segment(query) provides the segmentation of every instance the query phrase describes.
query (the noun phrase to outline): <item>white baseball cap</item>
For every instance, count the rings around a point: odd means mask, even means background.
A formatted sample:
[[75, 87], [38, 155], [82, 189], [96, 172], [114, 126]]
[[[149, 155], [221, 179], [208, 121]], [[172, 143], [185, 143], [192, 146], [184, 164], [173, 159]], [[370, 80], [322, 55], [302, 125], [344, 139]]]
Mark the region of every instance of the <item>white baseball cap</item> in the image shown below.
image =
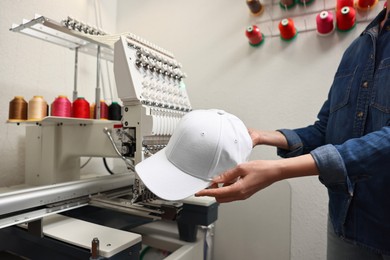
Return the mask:
[[190, 112], [183, 117], [178, 124], [166, 147], [148, 158], [137, 164], [135, 168], [137, 173], [147, 188], [160, 198], [168, 200], [180, 200], [190, 196], [210, 185], [213, 178], [243, 162], [247, 161], [252, 149], [252, 141], [247, 129], [243, 122], [237, 117], [222, 110], [211, 109], [209, 110], [195, 110]]

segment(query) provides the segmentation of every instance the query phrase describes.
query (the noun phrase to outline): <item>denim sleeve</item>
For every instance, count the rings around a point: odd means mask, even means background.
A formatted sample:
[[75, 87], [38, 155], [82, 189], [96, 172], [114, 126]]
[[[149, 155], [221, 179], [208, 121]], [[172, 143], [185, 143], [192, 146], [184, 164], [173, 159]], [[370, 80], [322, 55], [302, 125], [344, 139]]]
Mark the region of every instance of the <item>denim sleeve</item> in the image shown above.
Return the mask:
[[[325, 186], [329, 187], [335, 184], [347, 183], [348, 191], [352, 193], [352, 186], [348, 177], [346, 167], [343, 159], [340, 153], [334, 145], [329, 144], [318, 147], [310, 152], [319, 170], [319, 179]], [[293, 130], [286, 129], [282, 129], [277, 131], [281, 132], [281, 133], [286, 137], [290, 150], [286, 150], [278, 148], [277, 152], [280, 157], [286, 158], [298, 156], [303, 154], [303, 144], [301, 139], [297, 133]]]
[[290, 149], [288, 150], [277, 148], [277, 153], [280, 157], [287, 158], [298, 156], [302, 154], [303, 146], [302, 142], [300, 138], [295, 132], [294, 130], [286, 129], [279, 129], [281, 130], [276, 130], [278, 131], [284, 135], [288, 143], [288, 145]]
[[[354, 180], [381, 174], [388, 174], [388, 170], [390, 167], [390, 126], [386, 126], [378, 130], [359, 138], [351, 139], [340, 145], [336, 145], [335, 147], [343, 159], [348, 174], [352, 180]], [[366, 176], [362, 176], [363, 172]]]
[[335, 184], [346, 183], [344, 182], [350, 183], [347, 175], [347, 171], [345, 166], [344, 161], [337, 149], [334, 145], [329, 144], [320, 147], [314, 150], [310, 153], [312, 156], [316, 164], [319, 171], [319, 179], [325, 186], [329, 187]]
[[289, 150], [278, 149], [277, 152], [278, 155], [284, 158], [288, 158], [310, 153], [313, 150], [325, 144], [325, 134], [328, 121], [329, 113], [329, 103], [327, 100], [323, 105], [317, 117], [318, 119], [314, 124], [309, 126], [292, 130], [284, 129], [277, 130], [280, 132], [286, 137], [289, 146]]
[[348, 187], [349, 192], [352, 192], [352, 188], [356, 181], [362, 180], [369, 177], [381, 174], [386, 174], [390, 166], [389, 153], [390, 155], [390, 127], [388, 126], [381, 129], [381, 130], [370, 133], [362, 137], [351, 139], [340, 145], [326, 145], [313, 150], [311, 153], [318, 167], [320, 175], [320, 181], [327, 187], [334, 185], [332, 184], [346, 183]]

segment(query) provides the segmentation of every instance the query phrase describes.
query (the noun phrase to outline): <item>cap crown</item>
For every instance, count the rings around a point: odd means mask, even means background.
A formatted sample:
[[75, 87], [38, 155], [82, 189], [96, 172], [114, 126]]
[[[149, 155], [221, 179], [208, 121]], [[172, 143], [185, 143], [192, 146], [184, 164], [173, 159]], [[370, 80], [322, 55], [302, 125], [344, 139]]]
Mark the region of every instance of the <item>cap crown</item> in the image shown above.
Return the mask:
[[194, 177], [204, 180], [209, 180], [227, 170], [248, 159], [252, 146], [252, 142], [247, 130], [242, 121], [235, 116], [220, 110], [195, 110], [184, 116], [178, 125], [165, 150], [167, 159], [180, 170]]

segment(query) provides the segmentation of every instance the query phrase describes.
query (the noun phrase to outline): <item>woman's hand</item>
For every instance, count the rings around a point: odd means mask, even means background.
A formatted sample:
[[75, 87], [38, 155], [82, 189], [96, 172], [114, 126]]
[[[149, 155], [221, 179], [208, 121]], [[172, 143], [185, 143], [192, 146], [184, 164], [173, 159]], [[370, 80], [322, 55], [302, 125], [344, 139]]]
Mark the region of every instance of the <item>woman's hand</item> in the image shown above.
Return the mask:
[[[274, 161], [251, 161], [249, 162], [243, 163], [232, 169], [225, 172], [214, 179], [212, 184], [209, 189], [206, 189], [197, 193], [196, 196], [210, 196], [215, 197], [218, 202], [228, 202], [238, 200], [243, 200], [248, 198], [258, 191], [270, 185], [276, 181], [279, 180], [280, 172]], [[222, 188], [218, 186], [223, 185]]]
[[251, 147], [255, 147], [257, 145], [262, 144], [261, 131], [260, 131], [252, 128], [248, 128], [248, 132], [252, 140], [252, 141], [253, 146]]
[[253, 148], [257, 145], [266, 145], [278, 147], [286, 150], [289, 148], [288, 145], [287, 141], [285, 137], [281, 132], [277, 131], [269, 131], [257, 130], [252, 128], [248, 128], [248, 132], [252, 140]]
[[216, 200], [221, 203], [247, 199], [255, 193], [265, 188], [275, 182], [284, 179], [303, 176], [318, 175], [318, 171], [314, 160], [310, 154], [287, 159], [264, 161], [260, 160], [243, 163], [232, 169], [225, 172], [213, 180], [213, 184], [207, 189], [201, 191], [195, 194], [195, 196], [208, 196], [215, 197]]

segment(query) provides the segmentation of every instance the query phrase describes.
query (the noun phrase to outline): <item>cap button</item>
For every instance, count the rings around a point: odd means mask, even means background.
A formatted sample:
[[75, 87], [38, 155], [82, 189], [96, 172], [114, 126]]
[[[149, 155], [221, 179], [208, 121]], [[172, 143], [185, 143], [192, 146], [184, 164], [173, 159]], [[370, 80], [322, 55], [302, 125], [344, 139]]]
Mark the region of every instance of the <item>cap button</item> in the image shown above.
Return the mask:
[[225, 113], [226, 112], [222, 110], [219, 110], [216, 112], [220, 115], [224, 115]]

